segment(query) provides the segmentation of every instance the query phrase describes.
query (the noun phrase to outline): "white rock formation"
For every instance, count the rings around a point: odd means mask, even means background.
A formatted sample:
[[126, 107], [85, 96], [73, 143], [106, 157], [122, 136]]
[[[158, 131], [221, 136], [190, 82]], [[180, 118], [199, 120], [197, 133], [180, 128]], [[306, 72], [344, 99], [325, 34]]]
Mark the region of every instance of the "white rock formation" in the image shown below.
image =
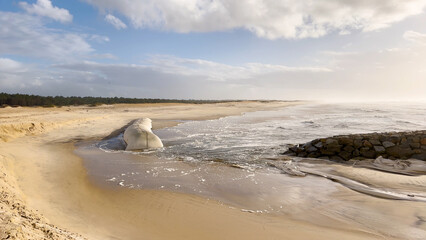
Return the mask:
[[148, 118], [143, 118], [137, 120], [125, 130], [123, 137], [127, 145], [126, 150], [141, 150], [145, 149], [160, 148], [164, 146], [160, 138], [153, 133], [151, 129], [152, 127], [152, 120]]

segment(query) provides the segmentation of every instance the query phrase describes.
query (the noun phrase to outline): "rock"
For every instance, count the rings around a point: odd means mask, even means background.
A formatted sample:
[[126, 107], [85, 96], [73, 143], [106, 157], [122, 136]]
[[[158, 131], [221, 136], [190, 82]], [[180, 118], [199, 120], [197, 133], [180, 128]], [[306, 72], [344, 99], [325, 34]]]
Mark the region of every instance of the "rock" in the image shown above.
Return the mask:
[[307, 152], [312, 153], [312, 152], [316, 152], [318, 149], [316, 147], [312, 146], [311, 145], [308, 149], [307, 147]]
[[355, 148], [359, 148], [362, 147], [362, 140], [359, 139], [355, 139], [354, 142], [354, 144], [353, 144]]
[[354, 147], [353, 147], [349, 145], [346, 146], [342, 149], [347, 152], [353, 152], [355, 150]]
[[330, 138], [325, 141], [326, 145], [339, 145], [338, 141], [335, 139]]
[[323, 143], [321, 142], [319, 142], [314, 145], [316, 148], [322, 148], [323, 147]]
[[426, 161], [426, 151], [425, 153], [417, 154], [411, 156], [411, 158], [417, 159], [421, 160]]
[[395, 144], [399, 143], [400, 139], [400, 136], [398, 135], [391, 135], [390, 140], [391, 142]]
[[363, 146], [368, 148], [372, 148], [373, 146], [369, 141], [365, 140], [363, 142]]
[[374, 146], [374, 150], [379, 153], [383, 153], [387, 151], [386, 150], [385, 147], [381, 146]]
[[300, 157], [307, 157], [308, 154], [305, 152], [300, 152], [302, 153], [298, 153], [297, 156]]
[[344, 145], [353, 145], [354, 140], [349, 137], [342, 137], [344, 138], [339, 138], [338, 141], [339, 144]]
[[339, 162], [344, 161], [341, 157], [337, 156], [332, 156], [331, 155], [330, 160], [334, 161], [338, 161]]
[[322, 155], [318, 152], [312, 152], [308, 154], [307, 157], [310, 158], [317, 158]]
[[320, 150], [321, 154], [329, 156], [334, 155], [335, 155], [336, 152], [335, 151], [331, 151], [326, 149], [322, 149]]
[[345, 160], [347, 160], [351, 159], [352, 155], [350, 152], [343, 151], [339, 153], [338, 156], [339, 156]]
[[410, 143], [409, 146], [414, 149], [419, 148], [421, 147], [420, 143]]
[[345, 135], [316, 139], [306, 143], [295, 146], [291, 146], [285, 154], [290, 155], [296, 155], [301, 157], [322, 158], [328, 158], [337, 161], [356, 159], [363, 159], [368, 158], [373, 159], [377, 156], [382, 156], [391, 159], [404, 159], [411, 158], [424, 159], [426, 152], [426, 131], [415, 131], [411, 132], [401, 132], [361, 134], [351, 135]]
[[381, 142], [379, 140], [375, 139], [370, 139], [369, 142], [373, 145], [378, 146], [376, 145], [381, 145]]
[[352, 153], [353, 156], [356, 157], [360, 156], [360, 153], [358, 149], [355, 149]]
[[366, 158], [372, 159], [375, 158], [376, 154], [376, 152], [367, 147], [364, 147], [360, 149], [360, 155]]
[[326, 145], [325, 149], [328, 151], [334, 152], [335, 153], [340, 152], [342, 146], [340, 145]]
[[388, 141], [385, 141], [381, 144], [386, 148], [387, 148], [395, 146], [396, 145], [392, 142]]
[[133, 150], [139, 150], [155, 148], [159, 148], [163, 147], [162, 140], [151, 131], [152, 123], [151, 119], [147, 118], [143, 118], [137, 120], [125, 130], [124, 135], [123, 133], [123, 138], [127, 145], [126, 151]]
[[410, 157], [414, 152], [411, 148], [403, 147], [396, 145], [397, 146], [390, 147], [386, 149], [386, 153], [390, 156], [392, 157], [405, 159]]

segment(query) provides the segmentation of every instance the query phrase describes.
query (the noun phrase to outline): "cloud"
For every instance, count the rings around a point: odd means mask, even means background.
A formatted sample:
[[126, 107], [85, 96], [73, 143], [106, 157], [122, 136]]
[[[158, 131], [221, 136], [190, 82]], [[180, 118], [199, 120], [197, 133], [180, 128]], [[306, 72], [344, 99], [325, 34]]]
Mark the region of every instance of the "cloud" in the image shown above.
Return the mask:
[[354, 30], [371, 31], [385, 28], [408, 17], [422, 13], [426, 5], [426, 0], [390, 0], [386, 1], [380, 0], [347, 1], [337, 0], [308, 0], [304, 1], [296, 0], [279, 1], [273, 0], [253, 0], [249, 1], [233, 0], [197, 0], [179, 1], [157, 0], [141, 0], [137, 1], [127, 0], [118, 1], [112, 0], [84, 0], [104, 11], [116, 11], [127, 17], [136, 28], [150, 28], [184, 33], [189, 32], [200, 32], [223, 31], [239, 28], [247, 29], [260, 37], [270, 39], [284, 38], [291, 39], [320, 37], [336, 31], [342, 34], [347, 34]]
[[110, 14], [107, 14], [105, 17], [105, 21], [106, 21], [111, 24], [117, 29], [119, 30], [122, 29], [126, 29], [127, 27], [127, 25], [118, 18]]
[[28, 12], [28, 13], [33, 14], [40, 16], [51, 18], [55, 20], [63, 23], [67, 23], [72, 22], [73, 17], [69, 12], [68, 10], [56, 7], [53, 6], [50, 0], [37, 0], [37, 2], [31, 5], [26, 2], [21, 2], [19, 3], [22, 8]]
[[23, 72], [27, 70], [25, 69], [21, 63], [11, 59], [7, 58], [0, 58], [0, 72], [6, 73], [10, 73]]
[[403, 38], [409, 41], [424, 45], [426, 45], [426, 34], [418, 33], [420, 32], [411, 31], [407, 31], [403, 34]]
[[0, 54], [9, 54], [50, 59], [61, 60], [80, 57], [91, 53], [94, 51], [91, 46], [87, 41], [88, 36], [69, 32], [62, 30], [47, 28], [42, 21], [38, 17], [25, 14], [6, 12], [0, 12]]
[[[0, 70], [0, 83], [3, 91], [29, 93], [46, 95], [115, 96], [135, 97], [201, 99], [295, 99], [374, 100], [412, 100], [425, 99], [424, 94], [426, 87], [424, 65], [426, 65], [426, 49], [423, 45], [397, 51], [384, 51], [362, 52], [355, 54], [320, 54], [322, 62], [328, 62], [328, 58], [334, 59], [333, 64], [326, 66], [302, 66], [298, 67], [257, 63], [249, 63], [238, 65], [230, 65], [199, 59], [191, 59], [172, 56], [154, 55], [141, 64], [129, 64], [103, 63], [92, 61], [82, 61], [57, 64], [42, 68], [25, 65], [12, 60], [6, 60], [8, 72]], [[15, 71], [21, 68], [26, 71]]]

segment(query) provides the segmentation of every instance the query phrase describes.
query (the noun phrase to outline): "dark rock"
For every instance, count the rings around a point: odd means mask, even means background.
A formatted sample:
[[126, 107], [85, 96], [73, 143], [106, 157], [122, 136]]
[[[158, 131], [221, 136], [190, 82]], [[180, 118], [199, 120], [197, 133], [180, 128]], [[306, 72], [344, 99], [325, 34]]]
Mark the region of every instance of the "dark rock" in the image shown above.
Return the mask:
[[374, 146], [374, 150], [379, 153], [383, 153], [387, 151], [386, 150], [385, 147], [381, 146]]
[[298, 153], [297, 156], [300, 157], [307, 157], [308, 154], [305, 152], [300, 152], [302, 153]]
[[364, 147], [360, 149], [360, 155], [366, 158], [373, 159], [375, 158], [376, 154], [376, 152], [367, 147]]
[[351, 159], [352, 155], [350, 152], [343, 151], [338, 154], [338, 155], [345, 160], [347, 160]]
[[323, 147], [323, 143], [321, 142], [319, 142], [314, 145], [316, 148], [322, 148]]
[[340, 152], [342, 145], [326, 145], [325, 149], [328, 151], [332, 151], [332, 152], [336, 153]]
[[419, 148], [420, 148], [421, 144], [420, 146], [420, 143], [410, 143], [409, 146], [414, 149]]
[[356, 157], [360, 156], [360, 153], [358, 149], [357, 149], [353, 151], [352, 154], [355, 158]]
[[312, 152], [316, 152], [318, 149], [316, 147], [312, 146], [311, 145], [308, 149], [307, 147], [307, 152], [311, 153]]
[[382, 145], [386, 148], [392, 147], [396, 145], [392, 142], [388, 141], [384, 141]]
[[322, 149], [320, 150], [321, 154], [329, 156], [334, 155], [337, 153], [335, 151], [331, 151], [326, 149]]
[[331, 156], [330, 159], [330, 160], [340, 162], [344, 161], [341, 157], [337, 156], [333, 155], [335, 156]]
[[322, 155], [318, 152], [312, 152], [308, 154], [307, 157], [312, 158], [317, 158]]
[[412, 155], [411, 159], [412, 158], [421, 160], [426, 161], [426, 153], [422, 153], [420, 154], [416, 154]]
[[389, 159], [402, 159], [413, 158], [425, 160], [426, 152], [426, 131], [415, 131], [411, 132], [404, 132], [398, 133], [394, 132], [388, 133], [381, 133], [345, 135], [316, 139], [304, 144], [294, 145], [286, 145], [290, 148], [283, 154], [302, 157], [318, 158], [331, 159], [335, 161], [339, 161], [355, 159], [363, 159], [368, 158], [373, 159], [378, 156], [382, 156]]
[[303, 143], [302, 148], [306, 150], [307, 149], [311, 147], [312, 146], [311, 142], [309, 142], [304, 144]]
[[398, 135], [391, 135], [390, 139], [392, 143], [396, 144], [399, 143], [400, 139], [400, 136]]
[[355, 148], [359, 148], [362, 147], [362, 140], [359, 139], [355, 139], [354, 142], [354, 144], [353, 144]]
[[393, 157], [398, 158], [400, 158], [405, 159], [410, 157], [414, 152], [411, 148], [403, 147], [396, 145], [397, 146], [390, 147], [386, 149], [386, 153]]
[[368, 148], [372, 148], [373, 146], [369, 141], [365, 140], [363, 142], [363, 146]]
[[328, 138], [330, 139], [326, 139], [325, 143], [327, 144], [325, 145], [339, 145], [338, 141], [336, 139]]
[[339, 144], [344, 145], [353, 145], [354, 140], [349, 137], [342, 137], [344, 138], [339, 138], [338, 141]]
[[379, 138], [380, 141], [383, 142], [387, 142], [385, 141], [390, 142], [391, 142], [391, 138], [389, 136], [385, 135], [381, 135]]
[[355, 150], [354, 147], [353, 147], [349, 145], [348, 145], [344, 147], [343, 150], [349, 152], [351, 152]]

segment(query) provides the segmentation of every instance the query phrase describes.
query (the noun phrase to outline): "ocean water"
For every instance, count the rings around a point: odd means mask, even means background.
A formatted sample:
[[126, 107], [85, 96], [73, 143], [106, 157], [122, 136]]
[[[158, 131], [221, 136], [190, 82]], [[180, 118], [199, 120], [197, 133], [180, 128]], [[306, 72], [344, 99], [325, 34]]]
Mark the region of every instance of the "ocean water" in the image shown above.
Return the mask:
[[326, 104], [322, 105], [304, 105], [286, 108], [278, 111], [264, 111], [247, 113], [242, 116], [225, 117], [217, 120], [188, 122], [175, 127], [154, 131], [163, 141], [166, 147], [157, 154], [162, 158], [182, 158], [189, 161], [202, 161], [217, 160], [239, 164], [261, 164], [263, 158], [275, 157], [286, 150], [286, 144], [303, 143], [316, 138], [344, 134], [426, 129], [426, 105], [417, 105], [395, 104], [391, 106], [385, 104], [367, 105], [339, 105]]
[[[303, 143], [316, 138], [343, 134], [419, 130], [426, 129], [426, 104], [391, 103], [391, 104], [308, 104], [289, 107], [274, 111], [260, 111], [208, 121], [186, 121], [177, 126], [153, 131], [162, 139], [165, 147], [161, 149], [143, 152], [127, 152], [123, 150], [125, 146], [121, 135], [114, 138], [98, 142], [82, 143], [75, 152], [83, 158], [89, 175], [93, 181], [104, 186], [164, 190], [195, 194], [223, 202], [244, 211], [271, 214], [282, 214], [321, 225], [361, 229], [374, 232], [384, 237], [392, 237], [406, 239], [426, 239], [426, 201], [400, 201], [385, 197], [372, 196], [368, 191], [376, 192], [386, 196], [416, 195], [420, 199], [426, 199], [426, 176], [411, 177], [365, 169], [337, 165], [322, 161], [302, 161], [296, 158], [282, 160], [282, 153], [287, 150], [287, 144]], [[304, 177], [296, 177], [286, 174], [276, 165], [294, 162], [296, 167], [315, 174], [308, 174]], [[320, 177], [326, 175], [330, 178]]]

